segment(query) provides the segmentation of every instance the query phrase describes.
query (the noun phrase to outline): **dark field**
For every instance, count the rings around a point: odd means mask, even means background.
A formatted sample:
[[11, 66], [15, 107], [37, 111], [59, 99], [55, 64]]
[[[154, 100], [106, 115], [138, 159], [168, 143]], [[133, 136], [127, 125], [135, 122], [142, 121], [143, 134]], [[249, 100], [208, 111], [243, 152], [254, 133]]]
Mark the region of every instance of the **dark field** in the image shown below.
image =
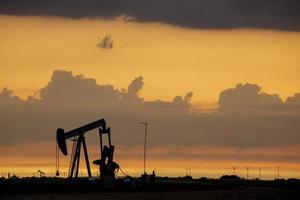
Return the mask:
[[111, 193], [85, 193], [63, 194], [33, 194], [23, 195], [5, 195], [1, 197], [1, 199], [20, 200], [58, 200], [62, 199], [71, 200], [76, 200], [83, 199], [88, 200], [92, 199], [107, 200], [111, 199], [112, 200], [118, 199], [131, 200], [141, 199], [150, 200], [180, 200], [184, 199], [199, 200], [236, 200], [243, 199], [248, 200], [252, 199], [259, 200], [273, 200], [288, 199], [295, 200], [300, 197], [300, 192], [295, 190], [281, 189], [272, 189], [250, 188], [245, 189], [224, 190], [220, 191], [186, 191], [178, 192], [174, 191], [170, 192], [133, 192], [129, 193], [125, 192]]
[[189, 179], [167, 178], [158, 178], [155, 183], [146, 187], [140, 184], [138, 179], [130, 184], [123, 182], [118, 182], [114, 189], [104, 189], [99, 182], [93, 182], [84, 180], [69, 181], [65, 179], [57, 179], [46, 178], [42, 179], [30, 179], [4, 180], [0, 181], [0, 199], [23, 200], [53, 200], [68, 199], [73, 200], [86, 199], [113, 200], [117, 199], [132, 200], [140, 199], [151, 200], [179, 200], [183, 199], [200, 200], [248, 200], [252, 199], [257, 200], [275, 200], [288, 199], [295, 200], [300, 198], [300, 180], [276, 180], [272, 181], [250, 180], [222, 180], [216, 179], [212, 180], [206, 179]]

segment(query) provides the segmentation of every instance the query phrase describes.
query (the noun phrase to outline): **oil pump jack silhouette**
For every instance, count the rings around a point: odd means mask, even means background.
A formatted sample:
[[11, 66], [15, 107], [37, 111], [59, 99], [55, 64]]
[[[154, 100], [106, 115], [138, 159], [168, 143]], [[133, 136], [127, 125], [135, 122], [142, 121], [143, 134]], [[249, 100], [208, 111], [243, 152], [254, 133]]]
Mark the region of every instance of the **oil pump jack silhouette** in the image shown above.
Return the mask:
[[[104, 182], [108, 183], [112, 183], [115, 179], [115, 174], [119, 169], [119, 165], [113, 161], [114, 151], [114, 147], [111, 143], [111, 136], [110, 127], [106, 128], [106, 123], [104, 119], [101, 119], [94, 122], [88, 124], [67, 132], [64, 131], [64, 129], [60, 128], [57, 129], [57, 144], [59, 148], [64, 155], [68, 155], [66, 140], [70, 139], [73, 141], [73, 145], [70, 163], [69, 172], [69, 178], [78, 177], [78, 173], [80, 161], [81, 145], [83, 148], [88, 176], [88, 177], [92, 177], [89, 161], [87, 147], [85, 139], [85, 134], [90, 131], [94, 129], [98, 128], [99, 132], [100, 142], [100, 151], [101, 155], [100, 159], [93, 161], [94, 164], [99, 165], [100, 177]], [[106, 134], [108, 135], [108, 146], [103, 144], [103, 140], [102, 136]]]

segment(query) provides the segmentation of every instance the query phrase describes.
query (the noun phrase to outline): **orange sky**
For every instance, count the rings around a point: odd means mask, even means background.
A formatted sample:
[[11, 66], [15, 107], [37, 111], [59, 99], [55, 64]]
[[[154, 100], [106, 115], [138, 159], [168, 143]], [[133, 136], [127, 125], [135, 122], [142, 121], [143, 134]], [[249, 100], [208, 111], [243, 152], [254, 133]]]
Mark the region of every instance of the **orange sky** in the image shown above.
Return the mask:
[[[284, 99], [300, 91], [300, 33], [279, 31], [239, 29], [235, 30], [195, 30], [177, 27], [156, 23], [147, 23], [125, 22], [121, 20], [104, 21], [83, 19], [77, 20], [49, 17], [17, 17], [0, 15], [0, 88], [7, 87], [23, 98], [34, 93], [46, 85], [54, 69], [62, 69], [71, 71], [75, 74], [83, 74], [88, 77], [95, 78], [99, 84], [111, 84], [118, 88], [123, 88], [128, 86], [132, 79], [140, 75], [144, 76], [145, 84], [140, 96], [148, 100], [157, 99], [170, 100], [176, 95], [183, 95], [190, 90], [194, 92], [192, 103], [209, 107], [217, 102], [220, 91], [234, 86], [238, 83], [252, 82], [262, 86], [264, 91], [271, 93], [277, 93]], [[248, 165], [251, 170], [250, 177], [257, 177], [257, 170], [261, 167], [265, 178], [269, 179], [273, 178], [276, 167], [280, 164], [282, 176], [300, 178], [300, 165], [299, 161], [289, 162], [280, 160], [255, 162], [248, 159], [247, 151], [240, 154], [234, 149], [205, 148], [206, 153], [202, 152], [198, 155], [208, 155], [207, 151], [212, 151], [219, 157], [225, 152], [229, 151], [228, 155], [247, 156], [245, 160], [228, 158], [224, 160], [203, 158], [190, 160], [178, 159], [167, 159], [174, 149], [164, 148], [167, 152], [164, 158], [153, 155], [149, 162], [149, 170], [156, 169], [159, 175], [185, 175], [185, 169], [191, 166], [193, 175], [197, 177], [205, 176], [218, 177], [223, 174], [232, 173], [232, 167], [236, 166], [238, 175], [245, 176], [245, 169]], [[0, 148], [0, 173], [9, 171], [21, 175], [31, 175], [39, 169], [44, 170], [49, 174], [54, 173], [54, 149], [52, 144], [17, 144]], [[140, 149], [136, 156], [131, 150], [129, 155], [117, 158], [123, 170], [134, 175], [141, 174], [142, 160]], [[288, 157], [292, 151], [299, 155], [299, 147], [286, 147], [282, 149], [270, 148], [264, 149], [247, 149], [251, 152], [261, 153], [276, 157]], [[110, 50], [101, 49], [97, 47], [100, 39], [106, 35], [111, 35], [114, 42], [114, 48]], [[63, 171], [66, 171], [68, 160], [63, 158]], [[188, 152], [199, 151], [199, 146], [195, 149], [187, 149]], [[92, 154], [96, 155], [96, 147], [92, 147]], [[28, 156], [35, 162], [28, 163]], [[20, 155], [25, 150], [29, 152]], [[36, 153], [37, 148], [42, 151]]]
[[[126, 87], [133, 78], [140, 75], [144, 76], [146, 84], [140, 96], [149, 99], [161, 99], [170, 100], [176, 95], [182, 95], [189, 91], [194, 91], [193, 103], [211, 104], [217, 102], [219, 92], [240, 83], [250, 82], [259, 84], [267, 93], [278, 93], [283, 99], [299, 91], [300, 81], [300, 66], [298, 58], [300, 54], [300, 33], [260, 30], [194, 30], [170, 26], [157, 23], [137, 23], [118, 20], [109, 21], [84, 19], [78, 20], [48, 17], [14, 17], [1, 15], [0, 20], [0, 44], [0, 87], [7, 87], [14, 90], [16, 94], [24, 98], [46, 85], [54, 69], [63, 69], [72, 71], [76, 74], [83, 74], [88, 77], [93, 77], [101, 84], [112, 84], [119, 88]], [[115, 47], [111, 50], [104, 50], [97, 47], [98, 40], [108, 34], [112, 36]]]
[[[299, 156], [300, 146], [278, 147], [253, 148], [215, 147], [206, 146], [190, 147], [183, 147], [167, 146], [161, 147], [149, 148], [148, 153], [147, 168], [149, 173], [154, 169], [159, 176], [184, 176], [186, 173], [186, 168], [191, 168], [193, 177], [208, 177], [217, 178], [224, 174], [233, 174], [233, 167], [236, 167], [236, 173], [242, 177], [246, 177], [246, 167], [250, 168], [249, 178], [258, 178], [259, 167], [262, 171], [262, 178], [267, 179], [273, 179], [278, 165], [280, 168], [280, 173], [281, 177], [288, 178], [292, 177], [296, 178], [300, 178], [300, 164], [299, 160], [287, 161], [281, 158], [292, 156]], [[1, 157], [0, 171], [7, 174], [9, 172], [21, 176], [32, 176], [39, 169], [46, 172], [48, 176], [54, 175], [55, 169], [55, 143], [33, 143], [13, 145], [13, 146], [0, 147]], [[117, 146], [115, 160], [127, 174], [138, 176], [142, 173], [143, 167], [143, 152], [141, 147], [131, 147]], [[67, 175], [70, 155], [66, 156], [60, 155], [60, 169], [62, 176]], [[98, 158], [99, 152], [97, 145], [88, 145], [90, 162]], [[86, 170], [84, 161], [82, 156], [80, 173], [84, 176], [86, 175]], [[96, 175], [98, 171], [97, 167], [91, 163], [93, 175]], [[272, 159], [263, 161], [264, 157], [257, 159], [261, 156], [267, 156]], [[250, 158], [251, 156], [256, 156], [256, 161]], [[235, 160], [229, 157], [235, 155]], [[123, 176], [120, 172], [118, 175]], [[186, 154], [186, 158], [182, 157]]]

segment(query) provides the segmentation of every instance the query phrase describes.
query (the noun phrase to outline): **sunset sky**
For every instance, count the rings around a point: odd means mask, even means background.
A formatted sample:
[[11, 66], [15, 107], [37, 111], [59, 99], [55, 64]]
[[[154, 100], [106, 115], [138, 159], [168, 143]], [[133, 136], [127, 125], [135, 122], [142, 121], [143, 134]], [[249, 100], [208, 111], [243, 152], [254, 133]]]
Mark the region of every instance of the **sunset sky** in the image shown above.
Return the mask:
[[[232, 173], [234, 166], [240, 176], [245, 177], [246, 167], [250, 167], [250, 178], [256, 178], [261, 167], [264, 179], [273, 179], [278, 165], [284, 178], [300, 177], [300, 25], [299, 2], [292, 0], [264, 1], [254, 0], [198, 1], [192, 0], [187, 3], [182, 0], [167, 1], [125, 0], [121, 3], [115, 0], [111, 1], [41, 1], [35, 0], [24, 3], [18, 0], [0, 0], [0, 156], [0, 174], [10, 172], [22, 176], [31, 176], [39, 169], [46, 171], [48, 175], [55, 172], [55, 130], [60, 127], [69, 130], [104, 117], [112, 129], [113, 142], [116, 146], [116, 160], [128, 174], [138, 175], [142, 172], [143, 160], [142, 150], [143, 140], [143, 127], [139, 123], [145, 120], [149, 122], [149, 160], [148, 171], [156, 170], [158, 175], [183, 176], [186, 168], [192, 168], [192, 176], [216, 177]], [[99, 153], [95, 134], [91, 133], [88, 141], [92, 161]], [[100, 44], [106, 36], [110, 37], [113, 44], [112, 48], [103, 48]], [[67, 171], [69, 156], [61, 160], [62, 170]], [[94, 174], [98, 170], [93, 166]], [[82, 172], [86, 173], [83, 165]]]

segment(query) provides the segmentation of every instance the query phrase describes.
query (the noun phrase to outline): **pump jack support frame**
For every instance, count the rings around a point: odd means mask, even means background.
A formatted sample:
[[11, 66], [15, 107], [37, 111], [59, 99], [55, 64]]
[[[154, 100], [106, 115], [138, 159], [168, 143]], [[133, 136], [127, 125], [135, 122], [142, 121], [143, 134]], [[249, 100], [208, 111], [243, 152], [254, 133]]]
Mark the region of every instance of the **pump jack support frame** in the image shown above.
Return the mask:
[[[78, 177], [78, 173], [80, 162], [81, 145], [81, 143], [83, 148], [86, 165], [87, 170], [88, 174], [88, 177], [92, 178], [91, 177], [91, 172], [88, 155], [85, 138], [83, 135], [80, 135], [78, 138], [77, 143], [74, 154], [73, 159], [71, 163], [71, 170], [69, 176], [70, 177]], [[74, 173], [75, 171], [75, 175]]]
[[[80, 160], [81, 146], [83, 147], [87, 171], [88, 173], [88, 177], [92, 178], [91, 172], [86, 142], [84, 137], [85, 133], [94, 129], [99, 128], [100, 144], [100, 159], [93, 161], [94, 164], [99, 165], [100, 177], [104, 178], [107, 174], [112, 181], [114, 178], [114, 173], [119, 169], [119, 165], [113, 161], [114, 147], [111, 143], [111, 137], [110, 128], [106, 127], [106, 123], [104, 119], [101, 119], [85, 125], [70, 131], [66, 132], [62, 128], [58, 128], [56, 136], [57, 140], [57, 144], [59, 148], [64, 155], [68, 155], [66, 140], [73, 138], [75, 139], [73, 144], [72, 153], [69, 171], [69, 178], [78, 177], [78, 172], [80, 164]], [[108, 146], [103, 145], [103, 140], [102, 135], [107, 133], [108, 137]]]

